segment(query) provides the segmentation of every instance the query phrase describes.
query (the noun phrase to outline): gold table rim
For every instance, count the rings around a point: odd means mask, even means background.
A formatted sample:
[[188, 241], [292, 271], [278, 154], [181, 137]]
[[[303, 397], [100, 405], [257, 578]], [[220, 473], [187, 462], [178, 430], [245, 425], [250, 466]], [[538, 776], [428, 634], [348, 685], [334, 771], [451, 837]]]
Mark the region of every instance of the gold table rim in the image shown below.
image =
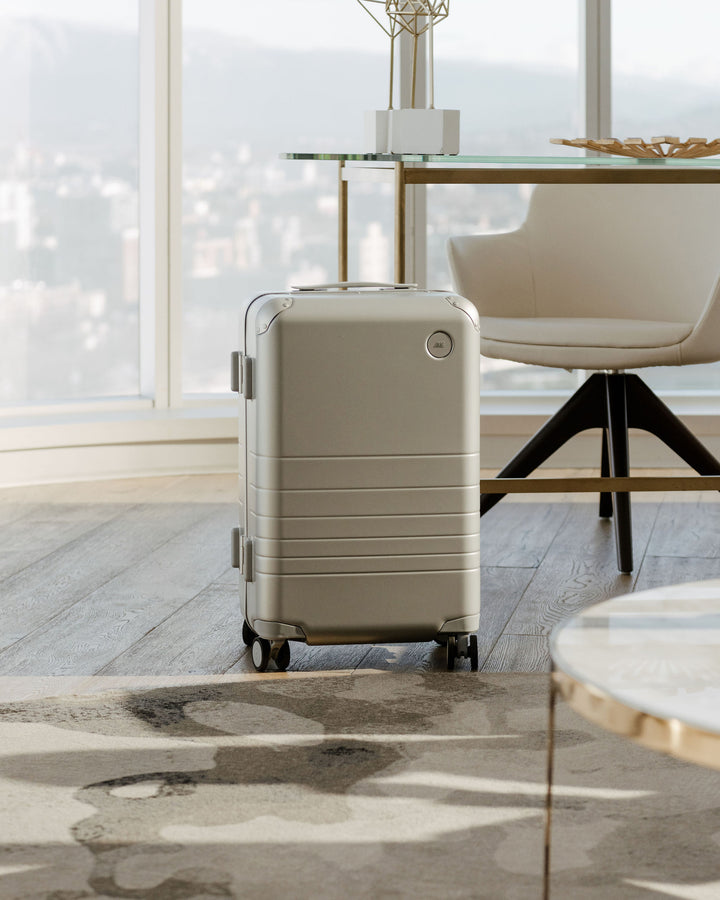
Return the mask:
[[554, 663], [551, 675], [551, 687], [572, 709], [590, 722], [648, 748], [665, 753], [682, 760], [720, 770], [720, 733], [701, 728], [675, 717], [661, 717], [631, 706], [621, 701], [593, 683], [585, 682], [565, 672]]

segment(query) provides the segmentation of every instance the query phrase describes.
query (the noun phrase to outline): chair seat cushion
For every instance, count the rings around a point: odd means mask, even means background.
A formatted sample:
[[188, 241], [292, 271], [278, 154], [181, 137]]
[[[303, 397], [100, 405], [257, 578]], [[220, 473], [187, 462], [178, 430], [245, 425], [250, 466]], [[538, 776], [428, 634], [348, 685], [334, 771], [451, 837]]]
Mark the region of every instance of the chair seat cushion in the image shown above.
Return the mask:
[[599, 369], [631, 368], [644, 366], [681, 364], [679, 345], [692, 331], [694, 325], [687, 323], [626, 319], [537, 317], [531, 318], [480, 317], [482, 352], [491, 357], [554, 367]]

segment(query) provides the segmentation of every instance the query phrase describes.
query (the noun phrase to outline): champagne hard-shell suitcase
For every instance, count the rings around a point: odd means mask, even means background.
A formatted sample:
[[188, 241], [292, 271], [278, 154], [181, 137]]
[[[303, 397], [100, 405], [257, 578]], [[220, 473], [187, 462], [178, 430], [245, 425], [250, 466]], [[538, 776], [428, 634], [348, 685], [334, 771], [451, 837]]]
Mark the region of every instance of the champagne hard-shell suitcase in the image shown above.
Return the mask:
[[243, 304], [239, 351], [233, 355], [233, 389], [240, 393], [239, 454], [240, 527], [233, 532], [233, 562], [240, 570], [240, 597], [244, 616], [243, 635], [257, 670], [265, 671], [271, 659], [280, 670], [288, 668], [291, 641], [319, 644], [433, 641], [446, 644], [449, 670], [457, 657], [466, 657], [476, 670], [480, 603], [479, 556], [479, 321], [474, 305], [452, 292], [417, 290], [411, 287], [347, 284], [263, 294]]

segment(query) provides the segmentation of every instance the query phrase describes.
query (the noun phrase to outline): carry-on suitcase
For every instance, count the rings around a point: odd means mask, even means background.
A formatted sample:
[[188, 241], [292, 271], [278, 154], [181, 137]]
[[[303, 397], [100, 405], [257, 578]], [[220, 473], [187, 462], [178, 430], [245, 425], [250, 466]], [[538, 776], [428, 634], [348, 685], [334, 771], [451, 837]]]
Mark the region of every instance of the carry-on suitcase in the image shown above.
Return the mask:
[[460, 655], [476, 670], [480, 599], [479, 566], [479, 321], [474, 305], [457, 294], [395, 286], [347, 284], [317, 286], [261, 295], [247, 302], [242, 309], [239, 352], [233, 354], [233, 389], [240, 393], [239, 438], [240, 526], [233, 533], [233, 564], [240, 569], [240, 595], [244, 618], [242, 639], [251, 646], [254, 668], [263, 672], [272, 658], [281, 671], [289, 665], [291, 640], [315, 644], [433, 641], [446, 644], [449, 670]]

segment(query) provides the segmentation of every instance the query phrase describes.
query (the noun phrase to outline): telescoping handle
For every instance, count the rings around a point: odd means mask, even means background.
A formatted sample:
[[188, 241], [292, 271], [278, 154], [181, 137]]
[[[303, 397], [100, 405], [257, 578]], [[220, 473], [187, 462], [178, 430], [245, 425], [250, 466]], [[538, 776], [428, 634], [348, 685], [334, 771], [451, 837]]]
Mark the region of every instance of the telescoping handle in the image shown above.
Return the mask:
[[405, 283], [400, 284], [379, 282], [338, 282], [336, 283], [329, 283], [295, 286], [291, 286], [291, 291], [318, 291], [346, 289], [368, 289], [391, 290], [411, 290], [417, 288], [417, 284]]

